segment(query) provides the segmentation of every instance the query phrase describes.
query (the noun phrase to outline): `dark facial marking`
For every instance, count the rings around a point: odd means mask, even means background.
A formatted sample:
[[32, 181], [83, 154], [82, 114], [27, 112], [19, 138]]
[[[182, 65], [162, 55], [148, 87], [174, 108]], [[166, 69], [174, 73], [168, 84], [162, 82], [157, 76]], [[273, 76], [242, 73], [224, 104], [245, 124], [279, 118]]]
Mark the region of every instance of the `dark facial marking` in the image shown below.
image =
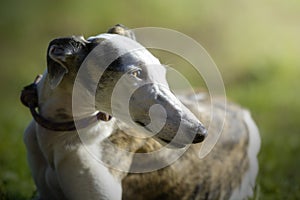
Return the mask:
[[142, 64], [143, 66], [143, 62], [141, 61], [136, 57], [129, 53], [119, 57], [119, 58], [113, 61], [105, 71], [102, 76], [98, 84], [98, 88], [114, 88], [115, 85], [124, 74], [129, 72], [136, 68], [139, 68]]
[[117, 58], [117, 59], [113, 61], [107, 69], [108, 71], [119, 72], [123, 73], [126, 72], [130, 71], [133, 66], [138, 67], [144, 64], [143, 63], [142, 61], [141, 61], [135, 56], [130, 53], [126, 53], [128, 54], [122, 55], [123, 56]]

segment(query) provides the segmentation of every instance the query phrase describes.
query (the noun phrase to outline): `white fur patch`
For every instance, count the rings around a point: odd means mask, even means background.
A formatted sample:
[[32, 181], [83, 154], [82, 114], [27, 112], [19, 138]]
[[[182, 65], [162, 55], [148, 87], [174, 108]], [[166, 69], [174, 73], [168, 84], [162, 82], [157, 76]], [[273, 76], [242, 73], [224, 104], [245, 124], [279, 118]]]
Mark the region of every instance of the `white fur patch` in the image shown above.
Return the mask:
[[253, 120], [249, 111], [245, 110], [244, 113], [244, 121], [248, 129], [249, 144], [247, 152], [249, 161], [249, 168], [247, 172], [245, 173], [241, 184], [239, 188], [236, 188], [230, 198], [230, 200], [238, 200], [247, 199], [252, 196], [253, 196], [253, 189], [255, 186], [256, 177], [258, 173], [258, 164], [257, 155], [259, 151], [261, 143], [260, 137], [259, 135], [259, 131], [256, 125]]

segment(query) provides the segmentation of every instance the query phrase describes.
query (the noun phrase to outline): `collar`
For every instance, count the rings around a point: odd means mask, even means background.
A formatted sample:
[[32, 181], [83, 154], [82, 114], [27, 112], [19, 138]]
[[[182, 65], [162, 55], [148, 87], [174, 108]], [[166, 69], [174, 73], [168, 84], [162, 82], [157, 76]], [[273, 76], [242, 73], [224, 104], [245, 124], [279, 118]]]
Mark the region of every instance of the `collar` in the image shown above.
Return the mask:
[[29, 108], [32, 116], [37, 123], [41, 126], [47, 129], [54, 131], [73, 131], [78, 129], [82, 129], [88, 127], [88, 126], [101, 120], [102, 121], [109, 121], [111, 118], [111, 116], [105, 113], [101, 112], [99, 112], [95, 115], [87, 117], [82, 119], [76, 120], [76, 122], [73, 120], [65, 122], [54, 122], [48, 119], [47, 119], [38, 113], [36, 109], [38, 108], [38, 98], [37, 85], [40, 80], [41, 80], [42, 76], [43, 75], [38, 75], [32, 84], [25, 86], [21, 93], [21, 101], [25, 106]]

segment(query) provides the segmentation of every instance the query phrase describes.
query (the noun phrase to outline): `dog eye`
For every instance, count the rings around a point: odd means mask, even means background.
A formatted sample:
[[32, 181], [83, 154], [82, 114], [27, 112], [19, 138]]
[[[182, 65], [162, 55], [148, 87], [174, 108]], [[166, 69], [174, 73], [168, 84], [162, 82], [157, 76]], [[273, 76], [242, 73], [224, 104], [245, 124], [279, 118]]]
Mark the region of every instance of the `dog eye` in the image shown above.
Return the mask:
[[135, 70], [131, 71], [131, 75], [135, 77], [140, 78], [141, 74], [141, 70], [139, 69], [137, 70]]

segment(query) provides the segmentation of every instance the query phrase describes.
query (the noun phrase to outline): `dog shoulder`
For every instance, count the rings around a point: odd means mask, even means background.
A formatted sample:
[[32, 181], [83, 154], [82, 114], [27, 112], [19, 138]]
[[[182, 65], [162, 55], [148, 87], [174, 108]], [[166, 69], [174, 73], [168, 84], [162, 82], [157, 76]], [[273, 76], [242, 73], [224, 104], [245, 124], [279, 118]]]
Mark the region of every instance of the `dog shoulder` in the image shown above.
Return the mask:
[[28, 150], [28, 148], [30, 149], [34, 148], [34, 145], [35, 147], [37, 143], [36, 132], [36, 123], [33, 121], [31, 121], [29, 125], [27, 127], [25, 131], [23, 136], [23, 140]]

